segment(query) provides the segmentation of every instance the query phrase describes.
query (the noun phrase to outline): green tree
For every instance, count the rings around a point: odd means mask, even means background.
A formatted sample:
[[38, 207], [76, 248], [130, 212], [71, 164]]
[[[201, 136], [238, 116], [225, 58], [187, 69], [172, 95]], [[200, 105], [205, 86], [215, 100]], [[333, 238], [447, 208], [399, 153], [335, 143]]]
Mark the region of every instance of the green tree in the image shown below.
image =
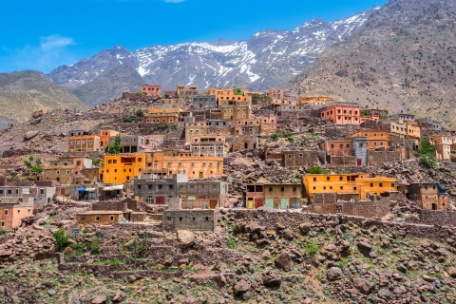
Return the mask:
[[234, 95], [244, 95], [243, 91], [239, 88], [235, 88], [237, 87], [233, 88], [233, 91]]
[[32, 155], [30, 155], [28, 159], [24, 160], [24, 162], [25, 166], [29, 169], [32, 174], [36, 174], [35, 175], [43, 172], [43, 168], [42, 163], [40, 158], [36, 158]]
[[116, 154], [120, 153], [121, 149], [122, 149], [121, 144], [121, 136], [122, 135], [118, 134], [115, 136], [115, 140], [113, 144], [108, 145], [107, 150], [108, 153], [112, 154]]
[[144, 117], [144, 111], [140, 109], [137, 109], [135, 113], [137, 117]]
[[55, 240], [57, 244], [58, 248], [56, 248], [60, 251], [63, 251], [69, 244], [69, 236], [67, 236], [64, 229], [63, 228], [58, 230], [53, 233], [53, 237]]
[[426, 167], [428, 168], [432, 168], [436, 166], [435, 154], [436, 148], [427, 138], [423, 138], [420, 147], [417, 151], [417, 153], [421, 160], [421, 164]]

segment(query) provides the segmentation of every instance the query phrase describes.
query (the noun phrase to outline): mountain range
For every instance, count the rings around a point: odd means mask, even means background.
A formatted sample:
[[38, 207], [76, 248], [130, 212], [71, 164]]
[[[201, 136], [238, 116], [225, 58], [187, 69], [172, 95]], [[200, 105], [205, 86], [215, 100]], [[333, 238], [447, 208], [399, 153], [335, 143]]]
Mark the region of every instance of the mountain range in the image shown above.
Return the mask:
[[73, 65], [60, 66], [48, 75], [54, 83], [71, 91], [87, 105], [92, 106], [109, 101], [126, 91], [139, 91], [141, 83], [161, 84], [164, 89], [173, 89], [178, 84], [195, 85], [202, 89], [213, 87], [229, 87], [234, 86], [247, 87], [253, 90], [262, 90], [273, 87], [282, 87], [296, 76], [308, 65], [313, 62], [324, 49], [347, 38], [359, 29], [380, 8], [376, 7], [342, 20], [331, 22], [320, 20], [312, 20], [291, 31], [264, 31], [256, 33], [249, 40], [239, 41], [191, 42], [168, 46], [153, 46], [140, 49], [133, 52], [119, 46], [103, 51], [88, 59], [84, 59]]
[[315, 61], [312, 65], [307, 66], [290, 87], [300, 94], [329, 94], [350, 101], [356, 101], [363, 105], [375, 108], [382, 107], [391, 111], [403, 111], [423, 117], [428, 116], [442, 122], [447, 127], [456, 128], [456, 0], [392, 0], [374, 15], [355, 33], [342, 42], [327, 48]]

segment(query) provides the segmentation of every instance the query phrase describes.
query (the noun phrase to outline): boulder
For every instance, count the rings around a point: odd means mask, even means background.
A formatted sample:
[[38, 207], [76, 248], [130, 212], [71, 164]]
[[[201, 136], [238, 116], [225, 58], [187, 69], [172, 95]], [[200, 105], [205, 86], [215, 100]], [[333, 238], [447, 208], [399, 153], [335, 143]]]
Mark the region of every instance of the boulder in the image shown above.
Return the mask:
[[32, 131], [27, 131], [24, 135], [24, 140], [29, 140], [33, 138], [39, 134], [39, 131], [35, 130], [30, 130]]
[[248, 281], [244, 279], [241, 279], [234, 284], [233, 288], [233, 292], [235, 297], [242, 297], [243, 294], [249, 291], [251, 287], [251, 283]]
[[353, 281], [353, 286], [362, 293], [367, 295], [368, 294], [369, 294], [374, 287], [375, 286], [373, 282], [362, 278], [355, 278]]
[[282, 252], [279, 257], [275, 260], [275, 265], [279, 268], [287, 272], [291, 271], [293, 266], [292, 258], [291, 255], [287, 252]]
[[107, 303], [108, 300], [106, 295], [97, 295], [92, 299], [91, 303], [94, 304], [102, 304]]
[[342, 270], [338, 267], [332, 267], [328, 269], [326, 274], [329, 281], [334, 281], [339, 280], [342, 276]]
[[378, 295], [380, 297], [386, 299], [390, 299], [394, 298], [394, 293], [390, 290], [386, 288], [383, 288], [379, 290]]
[[264, 286], [272, 288], [276, 288], [280, 287], [282, 281], [281, 277], [277, 274], [270, 272], [266, 272], [268, 273], [263, 274], [263, 282]]
[[195, 239], [195, 236], [193, 232], [186, 230], [181, 230], [177, 231], [177, 237], [181, 247], [187, 247], [194, 243]]
[[114, 296], [112, 300], [114, 302], [121, 302], [125, 299], [126, 295], [125, 293], [120, 290], [117, 290], [115, 295]]
[[450, 277], [455, 278], [456, 278], [456, 267], [451, 267], [449, 268], [448, 268], [447, 272]]

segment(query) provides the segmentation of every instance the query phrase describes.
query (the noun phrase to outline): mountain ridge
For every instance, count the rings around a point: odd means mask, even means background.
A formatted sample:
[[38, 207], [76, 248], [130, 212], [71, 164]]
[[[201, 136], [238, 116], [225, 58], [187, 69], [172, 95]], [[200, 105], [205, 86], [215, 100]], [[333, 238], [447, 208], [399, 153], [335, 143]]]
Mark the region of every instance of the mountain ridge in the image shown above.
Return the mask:
[[[141, 82], [161, 84], [164, 89], [174, 88], [177, 84], [196, 85], [200, 88], [235, 86], [248, 87], [254, 90], [263, 90], [270, 87], [281, 87], [302, 71], [305, 66], [312, 62], [328, 46], [346, 39], [380, 9], [375, 7], [367, 11], [339, 20], [331, 22], [316, 19], [309, 21], [290, 31], [276, 30], [266, 30], [255, 33], [247, 40], [228, 41], [221, 39], [209, 42], [187, 42], [168, 46], [158, 45], [142, 48], [132, 52], [119, 46], [100, 52], [92, 57], [84, 59], [70, 66], [61, 66], [47, 74], [55, 83], [77, 94], [86, 104], [93, 106], [108, 101], [114, 95], [119, 95], [124, 91], [139, 91]], [[95, 94], [85, 87], [92, 82], [102, 90], [113, 94]], [[119, 85], [105, 83], [117, 78], [123, 79]], [[125, 67], [120, 75], [116, 72], [119, 66], [129, 66], [129, 72]], [[133, 80], [127, 81], [126, 74], [131, 76]]]

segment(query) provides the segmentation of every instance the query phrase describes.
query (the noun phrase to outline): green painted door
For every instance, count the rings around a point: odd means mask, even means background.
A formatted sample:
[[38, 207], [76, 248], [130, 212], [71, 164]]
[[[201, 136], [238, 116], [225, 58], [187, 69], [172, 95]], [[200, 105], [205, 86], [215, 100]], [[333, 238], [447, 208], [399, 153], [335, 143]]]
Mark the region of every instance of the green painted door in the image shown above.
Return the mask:
[[274, 200], [272, 199], [266, 199], [265, 202], [265, 206], [272, 208], [274, 208]]
[[281, 209], [286, 209], [287, 207], [288, 205], [289, 207], [289, 199], [281, 199]]

